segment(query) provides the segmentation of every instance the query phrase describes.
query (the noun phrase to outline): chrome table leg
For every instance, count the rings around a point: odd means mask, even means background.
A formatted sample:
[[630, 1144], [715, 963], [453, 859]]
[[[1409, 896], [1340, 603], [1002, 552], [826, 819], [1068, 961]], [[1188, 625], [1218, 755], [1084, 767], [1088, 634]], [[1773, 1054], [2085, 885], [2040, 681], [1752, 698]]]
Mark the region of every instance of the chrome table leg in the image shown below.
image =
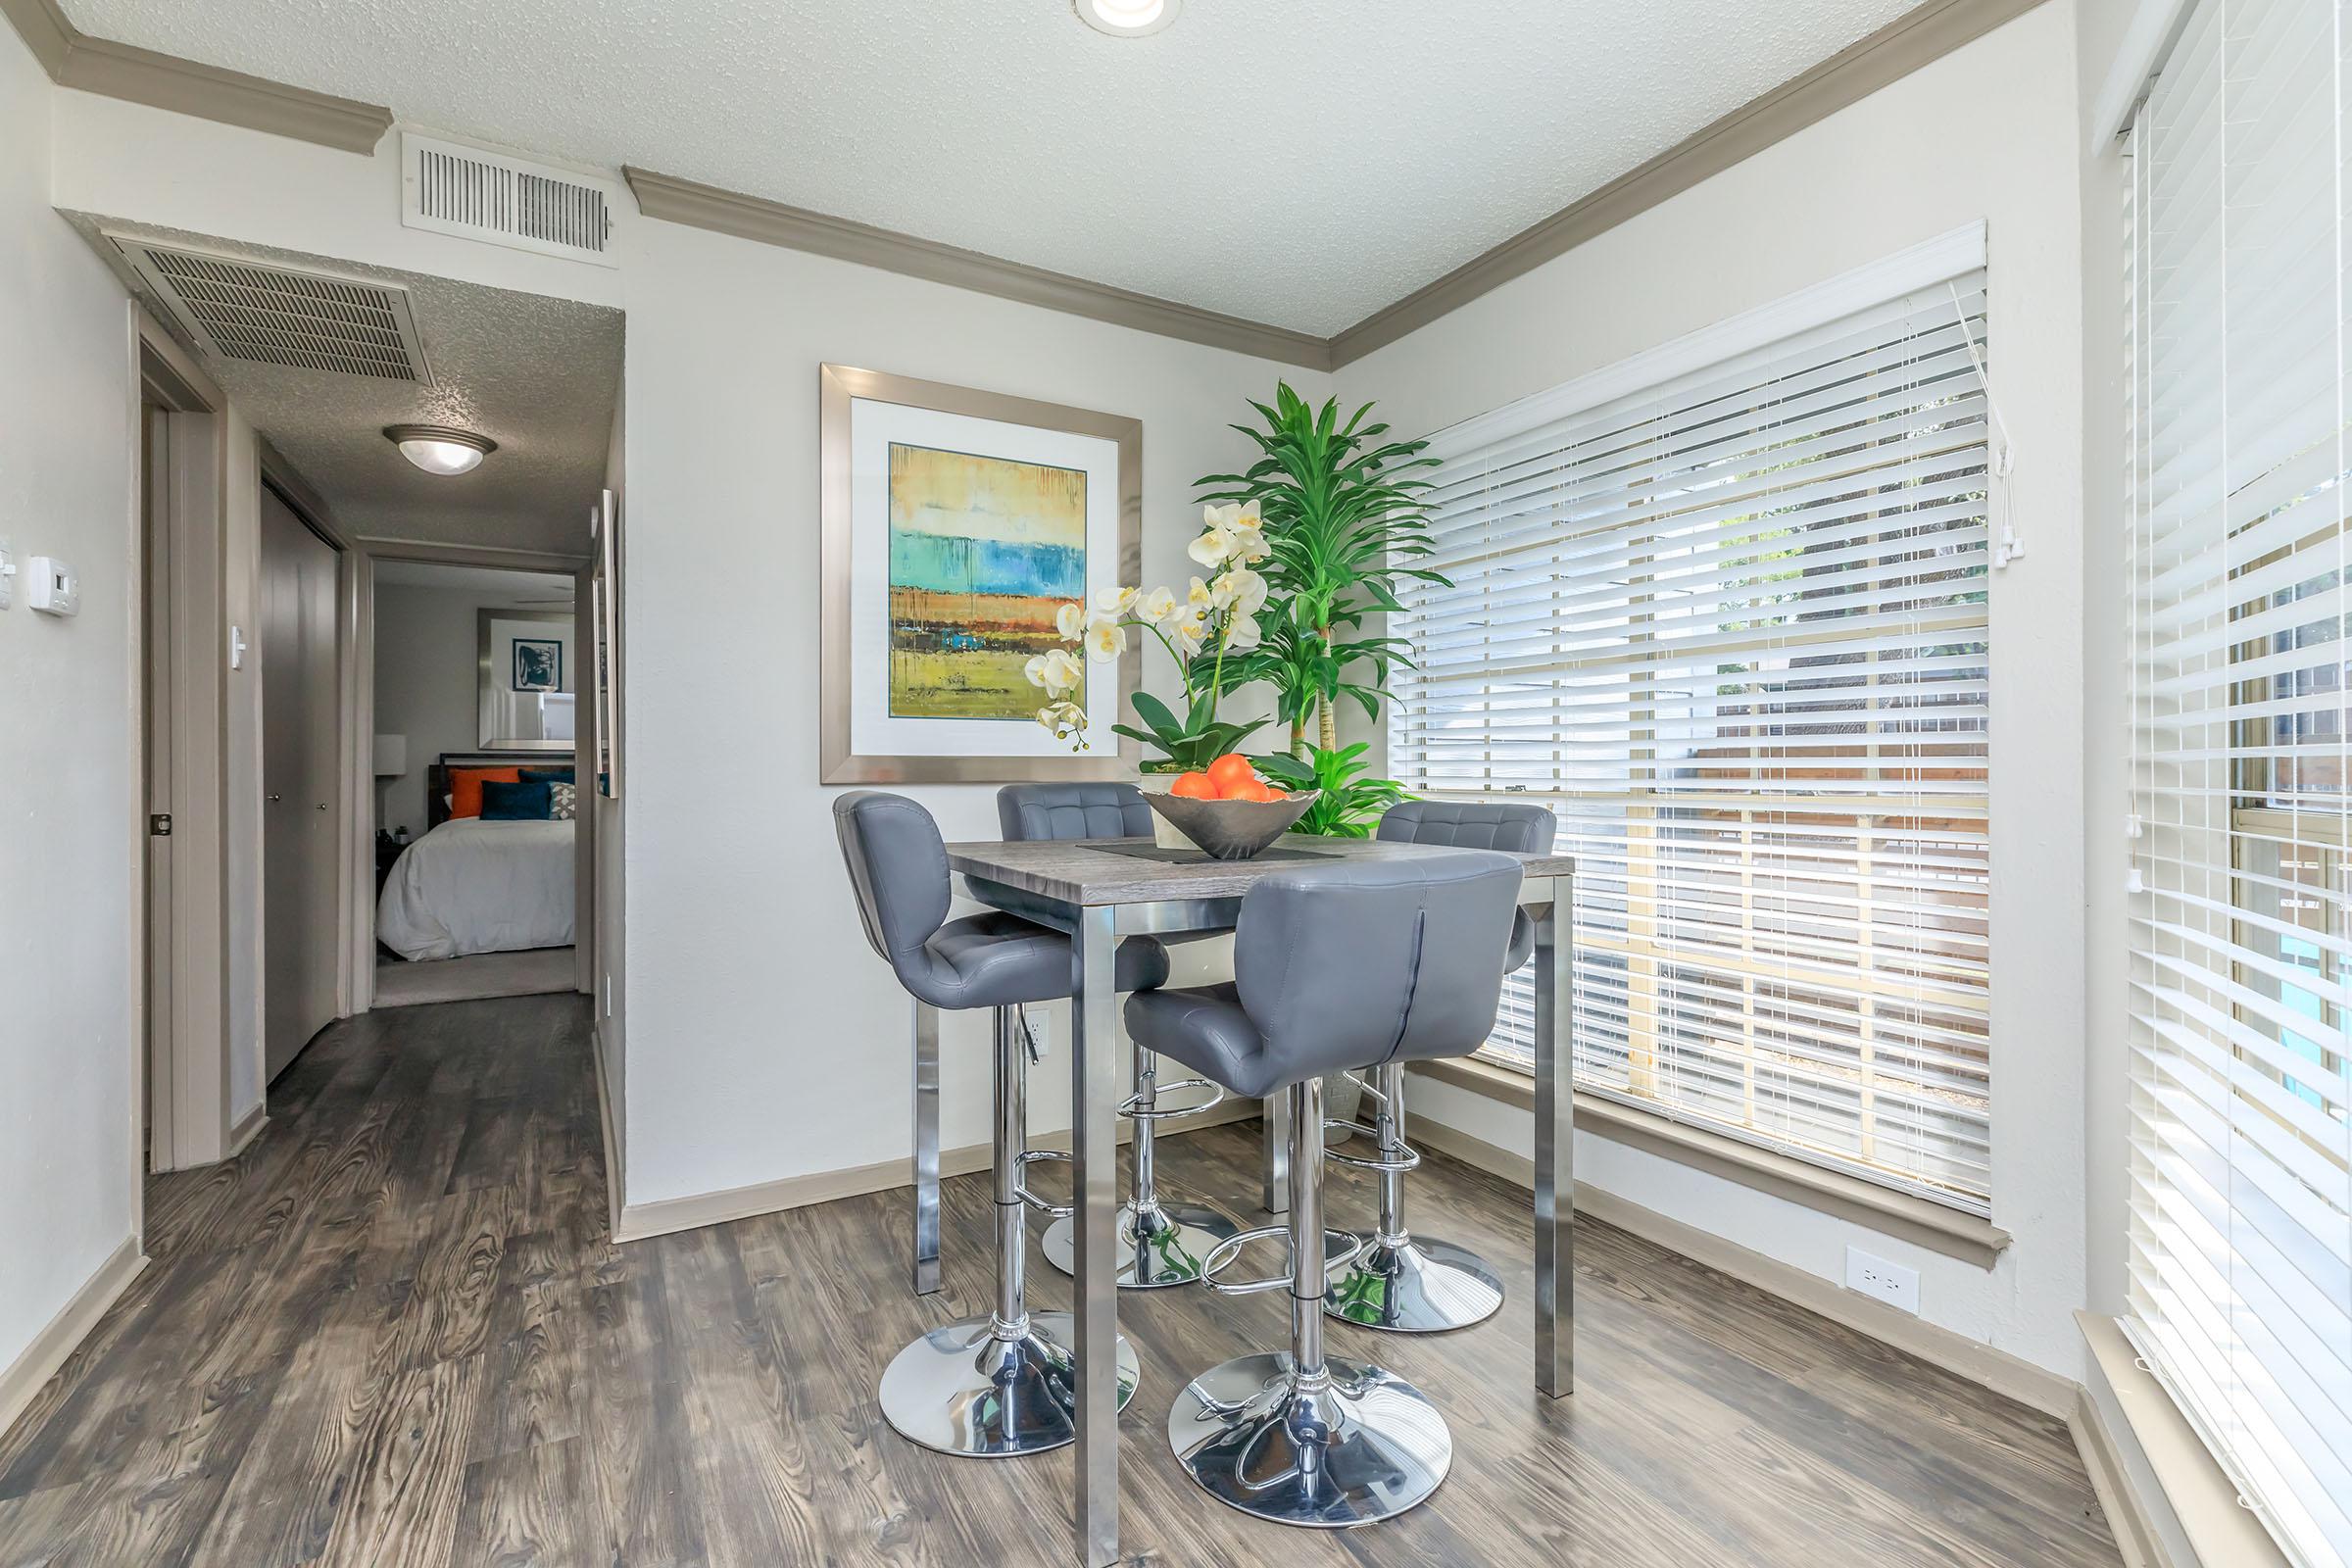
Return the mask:
[[1280, 1215], [1289, 1209], [1290, 1133], [1290, 1101], [1287, 1091], [1262, 1101], [1261, 1119], [1263, 1138], [1262, 1206], [1269, 1213]]
[[1552, 898], [1539, 923], [1535, 958], [1535, 1300], [1536, 1383], [1543, 1395], [1557, 1398], [1573, 1392], [1574, 1308], [1573, 1304], [1574, 1188], [1573, 1173], [1573, 1053], [1570, 1012], [1572, 977], [1572, 883], [1564, 876], [1553, 881]]
[[1117, 1047], [1114, 910], [1102, 906], [1079, 910], [1073, 941], [1072, 1050], [1074, 1264], [1072, 1289], [1076, 1358], [1076, 1515], [1078, 1558], [1083, 1568], [1104, 1568], [1118, 1561], [1118, 1375], [1115, 1274]]

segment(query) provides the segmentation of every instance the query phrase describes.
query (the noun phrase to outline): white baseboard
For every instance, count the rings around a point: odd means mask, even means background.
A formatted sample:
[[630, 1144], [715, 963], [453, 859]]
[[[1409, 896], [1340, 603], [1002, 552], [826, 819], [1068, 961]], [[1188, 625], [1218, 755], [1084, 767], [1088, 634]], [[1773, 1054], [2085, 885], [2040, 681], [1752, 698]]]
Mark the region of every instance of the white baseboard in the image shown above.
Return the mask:
[[603, 1060], [604, 1051], [601, 1029], [592, 1029], [591, 1046], [605, 1157], [605, 1179], [608, 1192], [609, 1230], [613, 1242], [624, 1240], [622, 1197], [625, 1191], [624, 1152], [615, 1118]]
[[2069, 1428], [2117, 1544], [2125, 1568], [2175, 1568], [2138, 1492], [2130, 1479], [2115, 1439], [2088, 1388], [2079, 1389], [2075, 1407], [2069, 1418]]
[[[860, 1166], [798, 1176], [711, 1194], [625, 1204], [617, 1210], [612, 1233], [614, 1242], [629, 1242], [911, 1185], [911, 1159], [903, 1157]], [[1235, 1097], [1199, 1116], [1175, 1118], [1161, 1125], [1159, 1136], [1163, 1138], [1258, 1116], [1260, 1102]], [[940, 1167], [943, 1178], [988, 1170], [993, 1152], [989, 1144], [978, 1144], [941, 1151]], [[1032, 1148], [1067, 1148], [1068, 1132], [1038, 1136]], [[1131, 1139], [1131, 1124], [1122, 1119], [1117, 1136], [1122, 1144]]]
[[[2062, 1419], [2071, 1417], [2080, 1386], [2073, 1380], [1868, 1298], [1795, 1266], [1648, 1209], [1613, 1194], [1580, 1183], [1574, 1199], [1578, 1209], [2030, 1406]], [[1413, 1138], [1467, 1164], [1533, 1189], [1533, 1161], [1427, 1118], [1415, 1123]]]
[[149, 1261], [141, 1250], [139, 1237], [126, 1237], [10, 1365], [0, 1371], [0, 1432], [6, 1432]]

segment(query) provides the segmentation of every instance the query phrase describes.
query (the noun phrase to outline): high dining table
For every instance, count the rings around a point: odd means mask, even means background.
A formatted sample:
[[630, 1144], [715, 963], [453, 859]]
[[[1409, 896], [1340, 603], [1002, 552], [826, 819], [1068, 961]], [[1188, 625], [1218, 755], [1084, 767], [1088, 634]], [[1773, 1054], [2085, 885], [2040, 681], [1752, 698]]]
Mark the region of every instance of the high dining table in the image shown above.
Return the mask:
[[[1287, 838], [1251, 860], [1222, 861], [1140, 838], [1088, 841], [973, 842], [948, 845], [949, 861], [973, 898], [1066, 931], [1073, 938], [1070, 1061], [1072, 1074], [1075, 1261], [1077, 1561], [1086, 1568], [1118, 1562], [1115, 1239], [1116, 1186], [1115, 1122], [1120, 1070], [1113, 954], [1121, 937], [1232, 929], [1250, 882], [1276, 870], [1347, 861], [1402, 859], [1449, 852], [1426, 845], [1371, 840]], [[1571, 1102], [1569, 1022], [1573, 859], [1557, 855], [1522, 855], [1522, 904], [1539, 922], [1535, 958], [1535, 1388], [1548, 1398], [1568, 1395], [1573, 1381]], [[918, 1004], [915, 1024], [916, 1166], [913, 1274], [918, 1294], [939, 1289], [938, 1026], [936, 1012]], [[1278, 1209], [1287, 1174], [1278, 1164], [1286, 1134], [1268, 1101], [1266, 1206]], [[1175, 1368], [1147, 1368], [1147, 1378], [1175, 1376]]]

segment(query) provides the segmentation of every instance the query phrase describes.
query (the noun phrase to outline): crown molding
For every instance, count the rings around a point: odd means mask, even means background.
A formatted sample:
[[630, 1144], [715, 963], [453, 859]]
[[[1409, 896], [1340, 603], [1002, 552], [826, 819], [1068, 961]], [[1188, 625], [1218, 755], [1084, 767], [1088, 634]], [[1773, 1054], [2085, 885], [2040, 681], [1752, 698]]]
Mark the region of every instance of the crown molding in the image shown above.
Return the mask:
[[1333, 368], [1354, 362], [1900, 79], [2040, 4], [2042, 0], [1930, 0], [1798, 76], [1714, 122], [1665, 152], [1335, 336], [1329, 344]]
[[56, 84], [360, 154], [369, 154], [393, 121], [389, 109], [288, 85], [81, 33], [52, 0], [0, 0], [0, 9]]
[[[622, 171], [645, 216], [888, 270], [1169, 337], [1327, 372], [1354, 362], [1883, 88], [2033, 9], [2042, 0], [1927, 0], [1906, 15], [1487, 252], [1330, 338], [1242, 318], [871, 225], [633, 167]], [[57, 84], [358, 153], [369, 153], [392, 122], [390, 109], [310, 91], [80, 33], [53, 0], [0, 0], [0, 9]]]
[[1273, 326], [678, 177], [624, 165], [623, 172], [644, 216], [833, 258], [1149, 332], [1318, 370], [1330, 369], [1329, 342], [1313, 334]]

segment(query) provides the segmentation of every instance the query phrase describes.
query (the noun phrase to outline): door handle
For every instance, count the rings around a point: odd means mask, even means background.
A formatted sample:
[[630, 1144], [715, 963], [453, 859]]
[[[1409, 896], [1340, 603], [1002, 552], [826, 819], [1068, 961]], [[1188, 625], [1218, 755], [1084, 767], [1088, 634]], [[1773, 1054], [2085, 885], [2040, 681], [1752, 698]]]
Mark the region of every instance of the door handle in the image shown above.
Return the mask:
[[273, 804], [278, 803], [281, 799], [280, 795], [274, 793], [267, 795], [267, 801]]
[[324, 811], [327, 809], [327, 805], [324, 803], [319, 803], [315, 808], [316, 810]]

